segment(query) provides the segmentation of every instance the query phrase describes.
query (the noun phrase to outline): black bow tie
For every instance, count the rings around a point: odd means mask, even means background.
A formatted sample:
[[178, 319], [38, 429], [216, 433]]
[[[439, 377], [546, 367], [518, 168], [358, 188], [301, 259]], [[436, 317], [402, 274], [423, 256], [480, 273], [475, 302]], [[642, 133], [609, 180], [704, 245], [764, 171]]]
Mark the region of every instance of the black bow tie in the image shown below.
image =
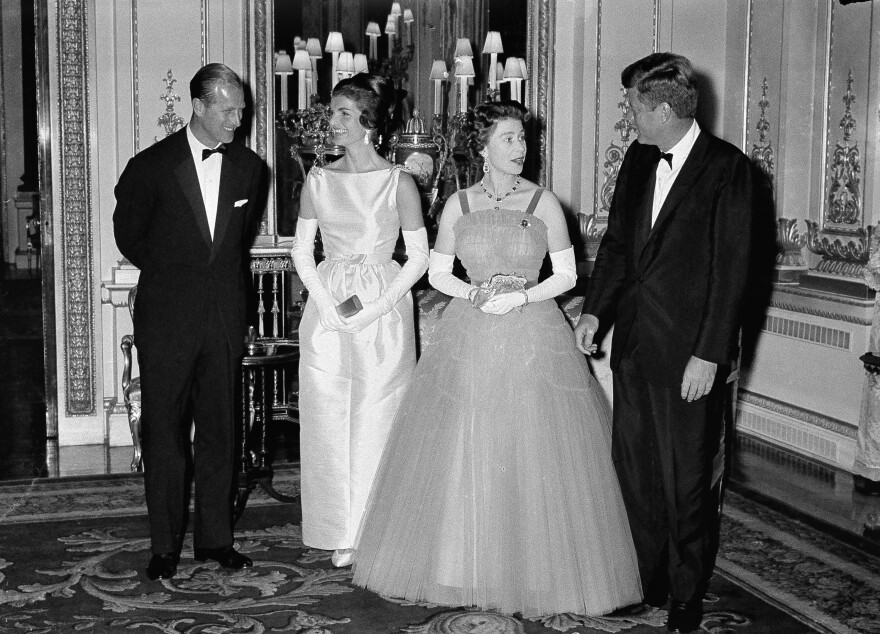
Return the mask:
[[666, 160], [669, 165], [670, 169], [672, 168], [672, 164], [673, 154], [671, 153], [662, 153], [662, 151], [659, 155], [658, 162], [658, 164], [660, 160]]
[[227, 150], [227, 146], [222, 143], [216, 147], [212, 149], [202, 149], [202, 159], [203, 161], [209, 158], [212, 154], [216, 153], [221, 154], [225, 154]]

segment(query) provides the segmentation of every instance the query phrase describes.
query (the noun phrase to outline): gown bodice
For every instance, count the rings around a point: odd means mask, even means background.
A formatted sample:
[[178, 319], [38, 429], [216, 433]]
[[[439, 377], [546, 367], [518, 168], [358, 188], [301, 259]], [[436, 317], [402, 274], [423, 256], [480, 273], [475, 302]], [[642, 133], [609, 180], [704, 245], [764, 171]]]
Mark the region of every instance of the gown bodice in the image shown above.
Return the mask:
[[399, 235], [400, 227], [396, 196], [399, 177], [399, 166], [393, 166], [389, 168], [360, 173], [342, 172], [319, 168], [312, 168], [306, 183], [316, 212], [324, 249], [328, 258], [345, 257], [356, 254], [392, 254]]
[[529, 282], [535, 283], [548, 248], [547, 228], [543, 221], [527, 210], [506, 209], [470, 211], [463, 207], [464, 212], [454, 226], [456, 254], [463, 264], [472, 283], [478, 283], [489, 279], [495, 273], [523, 275]]

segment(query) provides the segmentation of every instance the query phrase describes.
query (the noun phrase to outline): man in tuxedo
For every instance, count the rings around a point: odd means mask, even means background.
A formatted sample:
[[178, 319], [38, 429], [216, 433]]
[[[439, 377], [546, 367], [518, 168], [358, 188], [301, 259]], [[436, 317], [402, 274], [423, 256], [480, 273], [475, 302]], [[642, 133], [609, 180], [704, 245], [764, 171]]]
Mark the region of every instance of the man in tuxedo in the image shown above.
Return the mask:
[[[121, 253], [140, 270], [133, 320], [141, 376], [144, 477], [150, 528], [152, 557], [146, 570], [150, 579], [169, 578], [175, 574], [187, 522], [190, 459], [195, 488], [193, 544], [196, 561], [216, 560], [225, 568], [238, 569], [252, 565], [251, 560], [234, 549], [232, 508], [234, 461], [233, 386], [246, 335], [245, 268], [264, 189], [265, 165], [253, 151], [232, 140], [245, 107], [243, 85], [237, 74], [223, 64], [211, 63], [200, 69], [190, 81], [193, 114], [188, 126], [133, 156], [116, 185], [115, 238]], [[195, 425], [191, 452], [188, 445], [191, 423]]]
[[662, 608], [671, 595], [667, 630], [683, 632], [696, 631], [702, 619], [702, 600], [716, 558], [720, 486], [713, 481], [713, 460], [720, 445], [726, 380], [737, 353], [742, 304], [749, 267], [755, 183], [751, 163], [740, 150], [702, 130], [694, 119], [698, 94], [690, 61], [679, 55], [658, 52], [633, 63], [621, 73], [631, 119], [638, 133], [621, 166], [608, 219], [575, 335], [578, 347], [587, 355], [595, 351], [594, 334], [615, 324], [610, 359], [613, 376], [613, 456], [637, 552], [646, 603]]

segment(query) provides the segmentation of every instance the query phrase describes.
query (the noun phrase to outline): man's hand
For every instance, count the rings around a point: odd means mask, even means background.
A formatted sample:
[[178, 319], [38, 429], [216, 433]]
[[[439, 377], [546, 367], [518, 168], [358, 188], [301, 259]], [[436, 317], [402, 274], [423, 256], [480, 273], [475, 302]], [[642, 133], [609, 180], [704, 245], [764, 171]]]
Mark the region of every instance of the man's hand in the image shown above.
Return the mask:
[[587, 314], [582, 314], [574, 331], [575, 342], [578, 350], [587, 355], [591, 355], [597, 351], [598, 346], [592, 342], [599, 326], [598, 320], [595, 316]]
[[691, 356], [685, 369], [681, 386], [681, 398], [690, 402], [694, 401], [708, 394], [712, 387], [715, 377], [717, 368], [717, 364]]

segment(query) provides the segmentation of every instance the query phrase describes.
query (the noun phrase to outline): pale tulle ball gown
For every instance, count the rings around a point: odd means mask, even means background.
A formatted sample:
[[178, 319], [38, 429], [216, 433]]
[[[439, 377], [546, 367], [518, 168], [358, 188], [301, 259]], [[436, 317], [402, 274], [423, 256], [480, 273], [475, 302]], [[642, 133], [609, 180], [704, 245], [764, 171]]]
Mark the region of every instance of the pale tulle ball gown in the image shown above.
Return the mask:
[[[485, 314], [458, 297], [451, 301], [426, 347], [395, 418], [370, 497], [355, 556], [354, 583], [388, 596], [455, 606], [473, 606], [529, 616], [563, 613], [603, 614], [641, 600], [638, 566], [611, 457], [610, 411], [581, 353], [575, 349], [572, 330], [554, 300], [536, 302], [502, 316]], [[455, 225], [456, 251], [472, 280], [485, 280], [495, 273], [519, 272], [534, 282], [548, 247], [546, 225], [527, 211], [487, 210], [464, 214]]]

